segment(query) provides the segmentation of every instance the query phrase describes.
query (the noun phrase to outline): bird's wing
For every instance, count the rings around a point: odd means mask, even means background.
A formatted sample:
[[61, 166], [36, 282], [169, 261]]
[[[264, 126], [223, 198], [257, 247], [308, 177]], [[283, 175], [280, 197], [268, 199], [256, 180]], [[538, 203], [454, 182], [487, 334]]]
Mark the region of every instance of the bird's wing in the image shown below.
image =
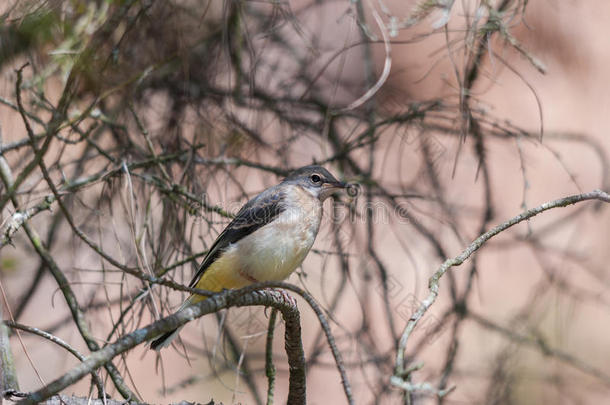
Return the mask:
[[285, 209], [281, 202], [283, 198], [283, 194], [276, 186], [266, 190], [246, 203], [240, 210], [236, 216], [216, 239], [190, 283], [188, 287], [194, 287], [209, 266], [221, 255], [223, 251], [229, 244], [234, 243], [264, 226], [273, 220]]

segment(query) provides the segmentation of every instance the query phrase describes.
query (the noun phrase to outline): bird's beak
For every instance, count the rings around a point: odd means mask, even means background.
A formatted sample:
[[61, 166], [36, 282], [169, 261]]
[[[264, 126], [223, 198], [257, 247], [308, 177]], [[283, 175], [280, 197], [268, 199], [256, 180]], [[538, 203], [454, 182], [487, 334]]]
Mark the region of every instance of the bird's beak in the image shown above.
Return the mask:
[[323, 189], [327, 189], [328, 190], [333, 189], [333, 190], [346, 188], [347, 187], [347, 183], [338, 181], [326, 181], [322, 186]]
[[347, 187], [347, 183], [342, 182], [338, 181], [334, 180], [336, 181], [327, 181], [322, 185], [322, 189], [319, 196], [322, 200], [326, 199], [337, 191], [341, 189], [345, 189]]

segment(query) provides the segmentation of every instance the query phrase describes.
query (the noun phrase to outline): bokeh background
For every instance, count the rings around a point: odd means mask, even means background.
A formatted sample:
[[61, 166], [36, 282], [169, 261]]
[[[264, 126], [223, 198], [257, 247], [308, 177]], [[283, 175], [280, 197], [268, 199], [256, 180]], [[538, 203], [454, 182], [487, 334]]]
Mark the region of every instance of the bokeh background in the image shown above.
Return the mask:
[[[344, 180], [361, 184], [358, 198], [343, 196], [325, 203], [325, 217], [313, 251], [289, 281], [308, 290], [325, 310], [348, 371], [356, 403], [539, 404], [601, 403], [610, 393], [608, 333], [610, 329], [610, 213], [606, 204], [592, 201], [548, 211], [495, 237], [465, 263], [441, 278], [439, 298], [419, 322], [407, 347], [407, 366], [422, 365], [410, 375], [412, 383], [429, 383], [432, 389], [408, 393], [390, 383], [401, 331], [427, 294], [428, 279], [445, 259], [456, 256], [483, 231], [544, 202], [596, 189], [609, 190], [610, 110], [608, 24], [610, 5], [604, 1], [441, 1], [361, 2], [127, 1], [5, 1], [0, 22], [0, 94], [1, 164], [20, 183], [12, 202], [4, 182], [1, 187], [2, 231], [0, 275], [4, 293], [4, 317], [53, 333], [86, 355], [91, 353], [68, 308], [66, 296], [74, 294], [95, 344], [102, 346], [177, 309], [185, 294], [159, 285], [151, 286], [124, 271], [156, 275], [187, 284], [206, 250], [243, 203], [293, 169], [316, 161]], [[268, 312], [256, 307], [233, 309], [192, 322], [182, 331], [181, 342], [157, 355], [142, 345], [114, 361], [126, 385], [145, 402], [265, 403], [267, 386], [264, 365]], [[314, 312], [299, 298], [307, 369], [308, 403], [346, 403], [340, 378]], [[79, 362], [50, 342], [23, 332], [10, 340], [21, 391], [32, 391], [60, 376]], [[272, 357], [278, 370], [275, 401], [283, 404], [289, 387], [282, 324], [277, 326]], [[32, 214], [27, 223], [37, 232], [59, 269], [52, 273], [22, 229], [9, 230], [16, 211]], [[59, 206], [38, 165], [17, 101], [18, 92], [53, 185], [60, 191], [63, 208]], [[70, 387], [65, 394], [94, 395], [88, 378]], [[121, 398], [112, 381], [101, 371], [109, 394]], [[21, 86], [17, 92], [18, 69], [26, 63]], [[433, 393], [456, 387], [441, 399]]]

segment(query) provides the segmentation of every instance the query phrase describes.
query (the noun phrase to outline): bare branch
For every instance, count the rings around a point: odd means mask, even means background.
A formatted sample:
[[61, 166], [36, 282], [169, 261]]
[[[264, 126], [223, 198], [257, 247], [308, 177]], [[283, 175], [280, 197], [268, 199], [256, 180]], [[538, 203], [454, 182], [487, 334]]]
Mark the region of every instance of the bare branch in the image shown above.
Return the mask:
[[610, 203], [610, 195], [603, 191], [599, 190], [595, 190], [591, 192], [561, 198], [541, 205], [526, 211], [486, 232], [473, 241], [461, 254], [452, 259], [447, 259], [434, 274], [429, 280], [428, 287], [430, 291], [417, 310], [410, 318], [405, 327], [399, 342], [399, 346], [396, 357], [394, 376], [403, 379], [406, 377], [405, 353], [409, 338], [415, 328], [424, 315], [436, 300], [438, 296], [441, 279], [450, 268], [456, 266], [460, 265], [479, 249], [490, 239], [505, 230], [519, 223], [529, 219], [545, 211], [560, 207], [564, 207], [575, 204], [579, 202], [591, 200], [597, 200]]
[[290, 367], [290, 386], [288, 403], [305, 404], [305, 370], [304, 355], [301, 340], [300, 316], [296, 307], [292, 306], [282, 293], [275, 291], [252, 291], [248, 293], [248, 289], [228, 291], [212, 296], [198, 304], [184, 309], [176, 313], [123, 336], [116, 341], [94, 352], [81, 363], [65, 374], [32, 394], [20, 402], [24, 404], [34, 404], [45, 400], [78, 381], [84, 376], [109, 363], [117, 356], [168, 331], [172, 330], [188, 322], [207, 314], [233, 306], [248, 306], [255, 305], [270, 306], [279, 310], [282, 314], [286, 323], [286, 350]]

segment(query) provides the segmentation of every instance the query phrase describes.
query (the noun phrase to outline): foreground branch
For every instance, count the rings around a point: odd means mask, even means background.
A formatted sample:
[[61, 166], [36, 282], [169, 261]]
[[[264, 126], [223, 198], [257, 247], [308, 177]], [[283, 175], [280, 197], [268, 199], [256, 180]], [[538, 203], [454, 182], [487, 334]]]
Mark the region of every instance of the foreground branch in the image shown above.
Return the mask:
[[[82, 397], [63, 395], [58, 395], [49, 399], [42, 404], [47, 405], [147, 405], [146, 403], [142, 402], [131, 401], [127, 402], [123, 400], [101, 399], [88, 398]], [[181, 401], [175, 405], [194, 405], [200, 403], [194, 402]], [[212, 400], [209, 402], [203, 405], [213, 405], [218, 404]]]
[[305, 404], [305, 361], [301, 338], [300, 316], [297, 308], [287, 300], [285, 295], [278, 291], [263, 290], [253, 291], [244, 294], [244, 290], [232, 290], [217, 294], [201, 302], [126, 335], [122, 337], [115, 342], [93, 353], [79, 364], [62, 376], [33, 393], [18, 403], [25, 404], [34, 404], [47, 399], [109, 362], [115, 357], [139, 345], [204, 315], [231, 307], [261, 305], [279, 309], [285, 321], [285, 345], [290, 370], [288, 404]]

